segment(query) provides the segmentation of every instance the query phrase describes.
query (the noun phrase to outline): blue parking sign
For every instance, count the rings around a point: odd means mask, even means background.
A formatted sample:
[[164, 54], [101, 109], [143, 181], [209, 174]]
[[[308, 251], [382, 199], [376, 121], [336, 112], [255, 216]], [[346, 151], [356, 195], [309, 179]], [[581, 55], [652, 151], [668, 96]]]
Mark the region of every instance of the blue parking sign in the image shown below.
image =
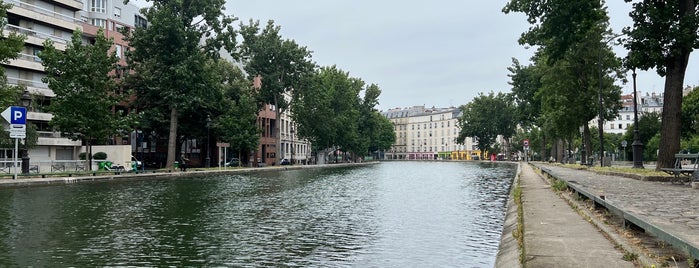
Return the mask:
[[25, 107], [13, 106], [11, 106], [2, 112], [2, 117], [11, 124], [23, 125], [27, 124], [26, 123], [27, 112]]

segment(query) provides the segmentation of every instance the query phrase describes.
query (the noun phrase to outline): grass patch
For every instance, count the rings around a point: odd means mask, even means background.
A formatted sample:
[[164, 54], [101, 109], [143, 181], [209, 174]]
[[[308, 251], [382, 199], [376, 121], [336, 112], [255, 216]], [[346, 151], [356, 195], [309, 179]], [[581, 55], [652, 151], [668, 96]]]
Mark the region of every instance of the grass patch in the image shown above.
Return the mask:
[[519, 180], [513, 191], [514, 199], [515, 203], [517, 206], [517, 228], [513, 232], [513, 237], [517, 240], [520, 251], [519, 252], [519, 261], [522, 266], [524, 265], [526, 254], [524, 243], [524, 218], [522, 198], [522, 191], [519, 184]]
[[553, 180], [551, 186], [556, 192], [566, 191], [568, 187], [567, 186], [566, 182], [561, 180]]
[[624, 254], [623, 259], [623, 260], [628, 261], [636, 261], [638, 259], [638, 255], [636, 253], [628, 252], [628, 251]]

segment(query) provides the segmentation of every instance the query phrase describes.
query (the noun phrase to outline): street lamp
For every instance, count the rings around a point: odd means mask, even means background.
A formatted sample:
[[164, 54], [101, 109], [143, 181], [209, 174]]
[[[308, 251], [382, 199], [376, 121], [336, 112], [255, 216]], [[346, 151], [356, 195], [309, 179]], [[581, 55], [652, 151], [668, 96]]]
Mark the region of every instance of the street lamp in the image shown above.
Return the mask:
[[205, 161], [205, 166], [206, 168], [210, 167], [210, 130], [211, 120], [210, 115], [207, 115], [206, 121], [207, 135], [207, 141], [206, 145], [207, 155]]
[[293, 165], [294, 163], [294, 146], [295, 148], [294, 139], [294, 135], [295, 131], [293, 127], [293, 125], [290, 129], [291, 139], [291, 154], [290, 165]]
[[633, 82], [634, 98], [634, 134], [632, 146], [633, 154], [633, 168], [639, 168], [644, 169], [643, 162], [643, 155], [642, 157], [643, 145], [640, 139], [638, 118], [637, 103], [636, 78], [636, 73], [634, 68], [632, 71]]
[[[29, 163], [30, 159], [28, 153], [28, 140], [25, 136], [22, 152], [21, 166], [21, 170], [22, 174], [28, 174], [29, 172]], [[21, 101], [21, 105], [26, 108], [27, 108], [27, 114], [29, 109], [30, 108], [32, 99], [27, 90], [24, 90], [24, 91], [20, 99]]]

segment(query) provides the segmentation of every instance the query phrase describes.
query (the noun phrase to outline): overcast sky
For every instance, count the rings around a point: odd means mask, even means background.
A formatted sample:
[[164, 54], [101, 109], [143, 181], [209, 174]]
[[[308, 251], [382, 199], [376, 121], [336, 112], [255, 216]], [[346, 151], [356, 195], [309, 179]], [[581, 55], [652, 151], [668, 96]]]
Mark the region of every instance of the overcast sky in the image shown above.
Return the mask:
[[[282, 28], [281, 35], [285, 38], [292, 39], [313, 51], [313, 61], [322, 66], [335, 65], [368, 83], [378, 84], [382, 91], [378, 108], [382, 110], [419, 105], [441, 107], [458, 106], [467, 103], [481, 92], [510, 92], [507, 67], [511, 66], [513, 57], [525, 64], [534, 53], [534, 49], [526, 49], [517, 43], [517, 38], [530, 27], [522, 13], [505, 14], [501, 12], [507, 0], [467, 1], [445, 0], [420, 1], [370, 0], [305, 0], [301, 1], [281, 0], [227, 0], [225, 13], [234, 15], [246, 24], [249, 19], [260, 20], [263, 26], [269, 18]], [[620, 34], [622, 27], [632, 24], [628, 14], [631, 5], [619, 0], [608, 0], [611, 22], [614, 31]], [[642, 92], [663, 92], [664, 78], [659, 77], [654, 71], [638, 73], [638, 90]], [[685, 85], [699, 85], [699, 59], [694, 51], [685, 80]], [[618, 56], [623, 57], [627, 52], [622, 48], [615, 48]], [[632, 84], [623, 85], [625, 93], [632, 93]]]

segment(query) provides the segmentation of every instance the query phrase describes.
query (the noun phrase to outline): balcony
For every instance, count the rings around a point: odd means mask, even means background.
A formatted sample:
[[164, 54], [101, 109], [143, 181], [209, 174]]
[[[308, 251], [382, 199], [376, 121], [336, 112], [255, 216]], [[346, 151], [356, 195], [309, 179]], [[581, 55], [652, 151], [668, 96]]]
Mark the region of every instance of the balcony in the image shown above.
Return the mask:
[[24, 54], [19, 54], [19, 56], [17, 59], [9, 60], [9, 61], [8, 65], [11, 66], [19, 68], [28, 69], [37, 71], [42, 72], [44, 71], [44, 68], [39, 57], [34, 55]]
[[[6, 0], [5, 2], [13, 5], [11, 9], [8, 10], [8, 13], [15, 14], [39, 22], [60, 27], [71, 32], [77, 28], [81, 28], [82, 20], [74, 17], [65, 15], [34, 5], [17, 0]], [[74, 10], [77, 11], [82, 8]]]
[[43, 43], [46, 39], [50, 39], [54, 42], [54, 46], [59, 50], [64, 51], [66, 48], [69, 40], [56, 36], [45, 33], [40, 32], [30, 29], [9, 24], [6, 24], [4, 28], [5, 31], [12, 32], [25, 35], [27, 37], [24, 43], [27, 43], [42, 47], [43, 47]]
[[76, 10], [81, 10], [83, 6], [83, 1], [79, 0], [53, 0], [53, 2], [57, 3], [64, 6], [72, 8]]
[[67, 138], [62, 138], [59, 133], [53, 132], [39, 132], [39, 136], [38, 138], [37, 145], [42, 146], [81, 146], [83, 142], [79, 141], [74, 141]]
[[55, 93], [51, 90], [50, 90], [46, 84], [40, 81], [31, 80], [16, 78], [8, 75], [7, 80], [9, 84], [26, 86], [27, 89], [31, 95], [36, 95], [50, 97], [55, 97]]

